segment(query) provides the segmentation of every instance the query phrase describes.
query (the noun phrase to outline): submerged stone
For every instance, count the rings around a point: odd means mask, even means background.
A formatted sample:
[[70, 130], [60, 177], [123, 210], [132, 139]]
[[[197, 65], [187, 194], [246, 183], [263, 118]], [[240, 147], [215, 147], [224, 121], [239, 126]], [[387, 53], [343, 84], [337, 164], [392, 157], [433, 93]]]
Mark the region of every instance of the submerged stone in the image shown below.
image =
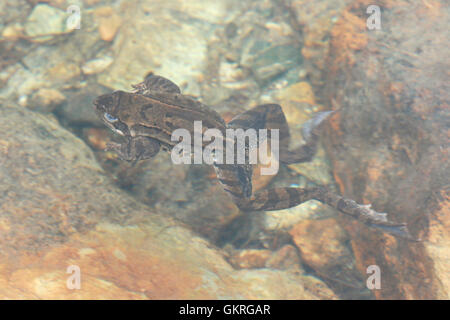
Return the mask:
[[258, 82], [263, 85], [270, 80], [282, 74], [287, 71], [292, 69], [301, 64], [302, 59], [301, 58], [300, 48], [292, 44], [269, 46], [271, 44], [259, 41], [254, 43], [250, 50], [250, 54], [254, 55], [248, 62], [250, 68], [254, 74]]
[[70, 15], [70, 14], [61, 10], [45, 4], [37, 4], [34, 8], [27, 20], [25, 24], [25, 34], [30, 37], [35, 41], [39, 42], [43, 42], [51, 40], [56, 35], [67, 33], [72, 30], [68, 28], [67, 21]]

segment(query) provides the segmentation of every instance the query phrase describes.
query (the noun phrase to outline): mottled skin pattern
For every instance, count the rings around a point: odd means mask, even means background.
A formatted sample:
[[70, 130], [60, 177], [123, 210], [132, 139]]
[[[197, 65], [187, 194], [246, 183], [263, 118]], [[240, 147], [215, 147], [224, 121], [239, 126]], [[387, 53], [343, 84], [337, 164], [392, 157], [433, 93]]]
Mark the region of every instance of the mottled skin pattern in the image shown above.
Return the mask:
[[[219, 130], [225, 135], [225, 128], [279, 129], [279, 162], [284, 163], [294, 163], [308, 161], [315, 155], [320, 125], [331, 112], [320, 113], [304, 126], [303, 133], [306, 143], [294, 151], [288, 150], [289, 142], [289, 129], [283, 111], [278, 104], [267, 104], [258, 106], [239, 115], [226, 124], [220, 115], [190, 96], [182, 95], [177, 85], [162, 77], [149, 74], [142, 83], [133, 86], [134, 92], [117, 91], [100, 96], [94, 101], [95, 111], [108, 127], [126, 138], [123, 144], [113, 143], [108, 144], [108, 149], [116, 152], [122, 160], [136, 161], [153, 157], [162, 149], [170, 152], [178, 142], [171, 141], [171, 133], [178, 128], [183, 128], [194, 134], [194, 121], [202, 120], [203, 128], [214, 128]], [[293, 207], [311, 199], [315, 199], [359, 220], [369, 226], [374, 227], [403, 238], [412, 239], [405, 225], [388, 221], [385, 213], [379, 213], [371, 209], [369, 205], [359, 205], [354, 201], [335, 194], [324, 187], [304, 188], [276, 188], [252, 193], [252, 166], [248, 164], [241, 165], [231, 164], [214, 164], [215, 171], [220, 182], [239, 208], [244, 211], [277, 210]]]

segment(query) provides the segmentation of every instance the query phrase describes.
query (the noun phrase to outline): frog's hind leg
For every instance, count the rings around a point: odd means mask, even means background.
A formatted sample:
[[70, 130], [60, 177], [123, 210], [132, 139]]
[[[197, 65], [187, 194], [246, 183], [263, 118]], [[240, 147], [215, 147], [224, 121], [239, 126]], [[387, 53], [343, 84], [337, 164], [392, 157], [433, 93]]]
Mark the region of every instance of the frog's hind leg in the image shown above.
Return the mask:
[[288, 148], [290, 139], [289, 128], [285, 116], [280, 105], [276, 104], [263, 104], [255, 107], [235, 117], [228, 123], [228, 127], [238, 129], [236, 128], [249, 129], [251, 128], [256, 130], [263, 129], [279, 129], [280, 148]]
[[254, 194], [250, 197], [237, 199], [236, 203], [241, 210], [246, 211], [267, 211], [284, 209], [296, 206], [304, 202], [311, 200], [317, 200], [330, 206], [362, 222], [371, 227], [377, 228], [385, 232], [414, 241], [405, 224], [388, 221], [386, 213], [380, 213], [372, 210], [370, 205], [364, 205], [358, 204], [354, 201], [343, 197], [336, 194], [323, 187], [303, 188], [292, 188], [284, 187], [265, 190], [263, 190]]
[[[303, 126], [302, 132], [304, 137], [305, 143], [299, 147], [293, 150], [289, 150], [290, 136], [288, 123], [280, 105], [276, 104], [263, 104], [255, 107], [235, 117], [228, 123], [228, 127], [232, 128], [253, 129], [279, 129], [279, 141], [280, 161], [287, 164], [310, 161], [316, 152], [318, 139], [318, 131], [319, 125], [334, 111], [322, 112], [317, 114]], [[270, 130], [267, 135], [270, 136]]]

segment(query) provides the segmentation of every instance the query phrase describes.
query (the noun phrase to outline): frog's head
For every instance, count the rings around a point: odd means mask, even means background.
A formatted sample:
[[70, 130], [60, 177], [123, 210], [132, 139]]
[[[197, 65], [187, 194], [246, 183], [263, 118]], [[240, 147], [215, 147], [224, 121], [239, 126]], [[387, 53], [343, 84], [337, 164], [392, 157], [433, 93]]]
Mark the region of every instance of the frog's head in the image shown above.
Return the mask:
[[123, 136], [130, 136], [129, 130], [127, 124], [121, 121], [120, 111], [121, 101], [124, 95], [128, 94], [123, 91], [114, 91], [113, 93], [101, 95], [94, 100], [94, 109], [99, 118], [110, 128], [115, 132]]

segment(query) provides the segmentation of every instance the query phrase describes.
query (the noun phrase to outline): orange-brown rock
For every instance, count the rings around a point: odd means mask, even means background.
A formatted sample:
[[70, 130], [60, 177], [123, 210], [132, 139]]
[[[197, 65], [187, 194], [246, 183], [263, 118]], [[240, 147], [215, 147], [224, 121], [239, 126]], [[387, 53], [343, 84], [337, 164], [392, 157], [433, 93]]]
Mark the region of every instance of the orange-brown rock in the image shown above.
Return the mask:
[[66, 101], [66, 98], [59, 90], [46, 88], [41, 88], [33, 95], [29, 104], [35, 110], [46, 113], [51, 112], [57, 107], [61, 105], [62, 103]]
[[290, 269], [300, 271], [302, 270], [300, 260], [297, 251], [293, 245], [285, 245], [276, 251], [265, 249], [251, 249], [235, 250], [230, 254], [229, 261], [235, 268], [242, 269], [250, 269], [265, 268], [285, 270]]
[[448, 6], [444, 1], [410, 2], [381, 1], [377, 4], [382, 8], [381, 19], [381, 30], [368, 30], [365, 26], [368, 15], [364, 13], [371, 1], [355, 1], [333, 26], [328, 67], [326, 95], [329, 101], [335, 100], [341, 110], [327, 133], [327, 150], [332, 159], [333, 173], [342, 194], [359, 202], [372, 204], [377, 211], [388, 212], [390, 220], [406, 222], [413, 235], [424, 242], [410, 242], [374, 231], [343, 217], [339, 218], [340, 223], [350, 234], [358, 268], [365, 275], [367, 266], [375, 264], [381, 269], [381, 289], [373, 291], [378, 299], [449, 299], [449, 239], [448, 180], [450, 172], [448, 154], [448, 104], [450, 100], [448, 81], [448, 60], [450, 43], [448, 36]]
[[301, 270], [301, 263], [297, 251], [294, 246], [290, 245], [285, 245], [278, 250], [274, 252], [266, 262], [266, 267], [276, 269], [283, 269], [281, 270], [290, 269], [294, 269]]
[[322, 272], [326, 273], [328, 268], [343, 256], [351, 255], [350, 249], [343, 244], [348, 237], [345, 232], [337, 223], [335, 219], [329, 218], [330, 219], [318, 220], [306, 220], [299, 223], [290, 230], [290, 233], [296, 245], [301, 252], [303, 261], [305, 262], [313, 268]]
[[230, 262], [235, 268], [244, 269], [249, 269], [264, 268], [266, 264], [267, 260], [268, 260], [272, 253], [270, 250], [260, 249], [247, 249], [238, 251], [230, 257]]
[[98, 150], [105, 150], [107, 146], [108, 133], [107, 129], [92, 128], [88, 128], [84, 130], [83, 129], [83, 134], [85, 141], [87, 141], [89, 145]]
[[302, 54], [305, 60], [305, 67], [316, 90], [324, 85], [324, 76], [327, 71], [326, 61], [329, 51], [329, 45], [330, 33], [334, 25], [345, 8], [345, 7], [354, 0], [339, 0], [335, 1], [319, 0], [312, 1], [304, 0], [286, 0], [287, 7], [292, 13], [299, 27], [302, 28], [302, 33], [304, 36], [304, 42], [302, 50]]
[[[97, 163], [91, 150], [79, 139], [69, 132], [61, 128], [56, 120], [24, 108], [12, 105], [2, 105], [0, 109], [0, 245], [0, 298], [15, 299], [247, 299], [335, 299], [334, 293], [320, 280], [297, 271], [264, 269], [256, 270], [235, 270], [223, 257], [221, 250], [215, 248], [176, 221], [156, 213], [114, 185]], [[70, 266], [79, 267], [80, 289], [71, 288], [66, 284], [74, 274], [67, 272]]]
[[99, 22], [99, 26], [98, 28], [101, 39], [105, 41], [112, 41], [115, 37], [118, 30], [122, 24], [122, 18], [110, 7], [100, 7], [95, 10], [95, 13], [98, 18]]
[[329, 218], [320, 220], [304, 220], [295, 225], [290, 231], [293, 240], [301, 254], [302, 262], [311, 268], [337, 290], [345, 297], [358, 297], [362, 298], [368, 295], [367, 289], [365, 292], [366, 282], [365, 277], [361, 277], [355, 265], [355, 259], [349, 241], [349, 236], [345, 231], [338, 223], [335, 218]]

